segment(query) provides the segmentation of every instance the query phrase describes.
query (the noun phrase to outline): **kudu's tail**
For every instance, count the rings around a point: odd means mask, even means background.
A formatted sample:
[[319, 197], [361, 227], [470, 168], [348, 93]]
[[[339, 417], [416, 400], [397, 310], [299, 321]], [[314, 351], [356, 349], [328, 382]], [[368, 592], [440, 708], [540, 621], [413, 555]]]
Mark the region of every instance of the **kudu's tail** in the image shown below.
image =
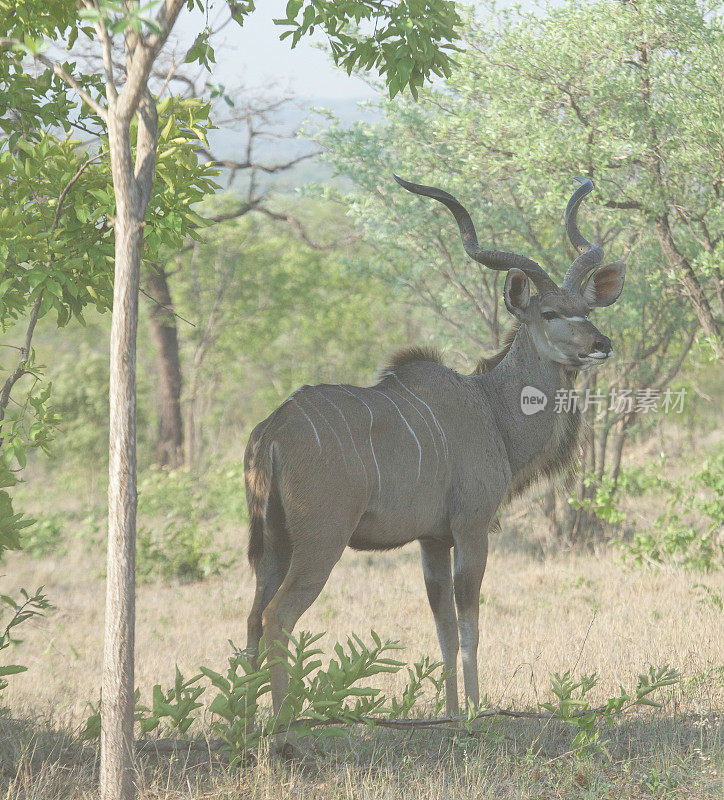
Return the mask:
[[244, 471], [246, 495], [250, 526], [250, 535], [248, 547], [248, 558], [251, 565], [256, 568], [264, 552], [264, 528], [266, 511], [272, 489], [273, 477], [273, 466], [271, 448], [264, 447], [252, 434], [247, 445], [244, 457]]

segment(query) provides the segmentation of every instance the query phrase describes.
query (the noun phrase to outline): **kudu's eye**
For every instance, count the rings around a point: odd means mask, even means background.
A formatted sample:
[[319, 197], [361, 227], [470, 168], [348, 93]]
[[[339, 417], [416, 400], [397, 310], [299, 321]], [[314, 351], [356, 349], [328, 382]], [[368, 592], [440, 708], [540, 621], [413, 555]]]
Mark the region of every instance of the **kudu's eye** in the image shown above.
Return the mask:
[[553, 311], [544, 311], [546, 312], [542, 312], [542, 314], [543, 318], [547, 320], [551, 320], [560, 318], [560, 316], [557, 312]]

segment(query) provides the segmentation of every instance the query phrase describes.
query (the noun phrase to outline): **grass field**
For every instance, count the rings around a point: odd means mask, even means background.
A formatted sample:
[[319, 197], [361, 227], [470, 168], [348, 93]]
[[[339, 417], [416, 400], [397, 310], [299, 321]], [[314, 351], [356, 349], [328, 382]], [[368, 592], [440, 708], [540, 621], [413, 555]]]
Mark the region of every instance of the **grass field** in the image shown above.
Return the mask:
[[[447, 731], [406, 734], [355, 729], [346, 740], [320, 743], [299, 763], [284, 765], [260, 753], [256, 764], [233, 770], [214, 757], [146, 757], [138, 777], [141, 798], [395, 798], [709, 798], [722, 797], [722, 711], [724, 707], [722, 612], [719, 599], [724, 592], [722, 576], [693, 576], [680, 570], [625, 570], [609, 550], [587, 555], [564, 554], [541, 559], [524, 554], [499, 536], [494, 541], [481, 597], [480, 681], [491, 704], [525, 709], [549, 699], [549, 672], [599, 673], [600, 682], [591, 696], [594, 705], [630, 685], [650, 666], [672, 665], [685, 675], [682, 684], [662, 696], [664, 708], [638, 710], [605, 731], [608, 753], [571, 754], [573, 733], [560, 723], [524, 720], [484, 721], [471, 734]], [[3, 700], [12, 714], [0, 717], [1, 797], [50, 799], [94, 797], [98, 745], [79, 741], [78, 732], [88, 714], [87, 701], [97, 701], [101, 679], [103, 603], [102, 552], [76, 538], [62, 555], [37, 559], [18, 554], [7, 560], [6, 574], [16, 586], [44, 585], [57, 610], [24, 632], [25, 641], [13, 653], [13, 661], [27, 665], [30, 671], [14, 678]], [[202, 583], [172, 586], [155, 583], [139, 586], [137, 598], [136, 681], [146, 699], [154, 683], [172, 684], [175, 664], [188, 676], [202, 664], [221, 671], [230, 652], [228, 638], [241, 645], [253, 587], [251, 571], [241, 558], [246, 532], [238, 530], [238, 561], [221, 576]], [[299, 629], [328, 632], [322, 641], [327, 652], [351, 631], [363, 634], [373, 628], [384, 638], [399, 639], [408, 660], [438, 653], [432, 618], [427, 605], [416, 548], [383, 554], [346, 553], [320, 598], [300, 621]], [[374, 683], [389, 694], [402, 691], [403, 675], [382, 676]]]

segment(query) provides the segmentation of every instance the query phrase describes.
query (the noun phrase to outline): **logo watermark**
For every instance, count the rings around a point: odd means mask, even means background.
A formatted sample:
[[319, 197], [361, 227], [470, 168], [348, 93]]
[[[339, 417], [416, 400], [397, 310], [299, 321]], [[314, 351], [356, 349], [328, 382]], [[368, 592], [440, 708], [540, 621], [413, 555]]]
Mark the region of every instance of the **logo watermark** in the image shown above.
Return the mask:
[[520, 400], [520, 406], [524, 415], [533, 415], [544, 410], [548, 402], [548, 398], [544, 392], [533, 386], [524, 386], [521, 391]]

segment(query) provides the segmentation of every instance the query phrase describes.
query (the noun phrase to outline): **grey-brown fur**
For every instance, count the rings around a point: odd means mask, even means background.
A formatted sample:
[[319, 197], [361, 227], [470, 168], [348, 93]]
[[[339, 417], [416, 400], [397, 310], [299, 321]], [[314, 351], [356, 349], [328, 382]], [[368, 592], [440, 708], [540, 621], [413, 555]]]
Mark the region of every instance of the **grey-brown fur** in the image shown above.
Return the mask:
[[430, 346], [420, 346], [414, 345], [405, 347], [392, 354], [383, 367], [379, 370], [379, 374], [382, 375], [387, 372], [392, 371], [406, 364], [417, 362], [434, 362], [443, 363], [443, 358], [441, 353], [437, 348]]
[[[578, 413], [556, 413], [555, 393], [572, 387], [575, 371], [608, 358], [611, 342], [588, 321], [589, 307], [613, 303], [623, 283], [622, 264], [598, 267], [598, 252], [584, 251], [569, 271], [567, 287], [558, 288], [542, 269], [529, 259], [480, 249], [468, 214], [453, 197], [436, 189], [401, 182], [411, 191], [439, 199], [455, 213], [468, 254], [492, 268], [507, 270], [505, 301], [517, 324], [499, 354], [481, 361], [473, 373], [466, 376], [444, 366], [437, 350], [410, 347], [392, 356], [373, 387], [330, 384], [301, 387], [252, 432], [245, 454], [245, 477], [250, 520], [249, 555], [257, 576], [257, 589], [248, 622], [248, 648], [255, 654], [263, 632], [267, 642], [282, 641], [321, 590], [345, 548], [384, 550], [420, 541], [425, 582], [446, 667], [452, 672], [446, 682], [447, 709], [457, 710], [457, 654], [461, 648], [466, 699], [477, 704], [478, 597], [487, 557], [487, 536], [502, 504], [537, 480], [569, 470], [577, 448]], [[577, 204], [592, 186], [585, 183], [568, 204], [567, 227], [576, 247], [583, 239], [575, 223]], [[283, 701], [286, 673], [279, 664], [271, 667], [274, 710], [278, 713]], [[531, 415], [521, 398], [532, 389], [546, 398], [546, 407]], [[535, 282], [539, 294], [530, 296], [529, 280]]]

